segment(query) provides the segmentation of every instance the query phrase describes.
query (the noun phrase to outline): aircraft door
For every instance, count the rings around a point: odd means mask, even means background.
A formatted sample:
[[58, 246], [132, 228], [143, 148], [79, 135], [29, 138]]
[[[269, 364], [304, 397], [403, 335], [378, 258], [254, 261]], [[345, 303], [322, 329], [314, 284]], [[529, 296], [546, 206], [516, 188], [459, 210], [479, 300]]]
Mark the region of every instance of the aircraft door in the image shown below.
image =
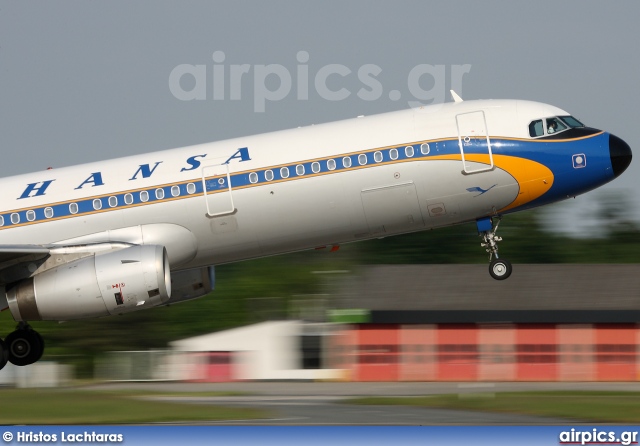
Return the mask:
[[233, 201], [231, 180], [229, 163], [204, 166], [202, 169], [202, 176], [203, 192], [205, 199], [207, 214], [208, 217], [214, 217], [234, 214], [236, 210]]
[[485, 115], [483, 111], [475, 111], [456, 115], [456, 120], [459, 142], [459, 146], [462, 158], [463, 170], [463, 174], [472, 174], [489, 171], [493, 170], [494, 166], [490, 139], [487, 127]]

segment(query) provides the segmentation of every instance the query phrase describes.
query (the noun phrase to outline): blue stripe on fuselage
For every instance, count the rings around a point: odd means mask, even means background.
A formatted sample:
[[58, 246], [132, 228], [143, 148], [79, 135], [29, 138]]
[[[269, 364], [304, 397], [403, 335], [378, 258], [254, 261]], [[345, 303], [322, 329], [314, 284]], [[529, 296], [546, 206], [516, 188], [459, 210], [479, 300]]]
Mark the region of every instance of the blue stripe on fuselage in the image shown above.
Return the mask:
[[[516, 143], [509, 150], [510, 154], [541, 163], [550, 169], [555, 177], [552, 187], [542, 196], [528, 203], [524, 208], [529, 208], [543, 205], [585, 193], [610, 181], [614, 178], [609, 151], [609, 134], [604, 132], [593, 136], [581, 139], [558, 141], [504, 141]], [[574, 167], [574, 155], [584, 156], [584, 167]], [[502, 147], [495, 149], [494, 153], [501, 153]]]

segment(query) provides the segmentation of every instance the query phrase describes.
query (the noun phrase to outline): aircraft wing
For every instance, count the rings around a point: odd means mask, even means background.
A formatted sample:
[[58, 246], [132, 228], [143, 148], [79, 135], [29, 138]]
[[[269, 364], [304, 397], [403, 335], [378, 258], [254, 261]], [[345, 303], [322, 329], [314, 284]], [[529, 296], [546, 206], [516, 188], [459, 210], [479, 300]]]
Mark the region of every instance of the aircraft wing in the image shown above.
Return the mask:
[[34, 255], [38, 257], [44, 256], [50, 253], [50, 248], [40, 245], [0, 245], [0, 264], [29, 255]]

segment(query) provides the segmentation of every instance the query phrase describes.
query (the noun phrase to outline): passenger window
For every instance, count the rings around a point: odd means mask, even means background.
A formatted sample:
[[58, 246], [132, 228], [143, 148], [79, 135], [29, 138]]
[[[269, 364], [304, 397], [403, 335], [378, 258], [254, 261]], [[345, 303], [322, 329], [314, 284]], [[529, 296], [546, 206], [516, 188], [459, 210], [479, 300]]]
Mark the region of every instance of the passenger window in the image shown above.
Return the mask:
[[266, 170], [264, 176], [265, 174], [265, 179], [268, 181], [272, 181], [274, 178], [274, 174], [272, 170]]
[[529, 125], [529, 135], [532, 137], [536, 137], [543, 136], [544, 132], [542, 120], [535, 120], [537, 121], [532, 121]]
[[413, 157], [415, 152], [413, 146], [406, 146], [405, 149], [405, 155], [408, 157]]

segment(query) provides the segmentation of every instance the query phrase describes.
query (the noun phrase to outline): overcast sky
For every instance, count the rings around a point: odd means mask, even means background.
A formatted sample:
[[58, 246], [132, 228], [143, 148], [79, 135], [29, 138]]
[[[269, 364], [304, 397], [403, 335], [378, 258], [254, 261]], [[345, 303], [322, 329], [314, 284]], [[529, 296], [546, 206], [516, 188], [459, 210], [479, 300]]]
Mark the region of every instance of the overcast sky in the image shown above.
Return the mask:
[[[0, 0], [0, 176], [75, 164], [323, 122], [408, 108], [415, 95], [408, 75], [421, 63], [440, 67], [437, 76], [422, 75], [419, 89], [441, 93], [450, 89], [452, 72], [463, 71], [460, 93], [465, 99], [514, 98], [548, 102], [568, 111], [589, 125], [622, 136], [638, 154], [640, 139], [637, 108], [640, 98], [639, 1], [550, 1], [313, 1], [58, 1], [40, 2]], [[206, 73], [206, 98], [186, 101], [177, 98], [170, 85], [171, 73], [183, 64], [204, 66]], [[279, 64], [292, 76], [290, 91], [280, 101], [256, 100], [266, 93], [254, 90], [260, 67]], [[330, 100], [313, 83], [323, 67], [334, 64], [346, 67], [350, 74], [330, 76], [325, 84], [333, 91], [344, 89], [351, 94], [343, 100]], [[381, 70], [375, 77], [383, 90], [364, 99], [357, 94], [364, 85], [357, 70], [374, 66]], [[638, 189], [640, 168], [636, 159], [624, 175], [605, 188], [632, 191]], [[230, 66], [247, 64], [251, 67], [234, 92], [230, 84]], [[218, 87], [223, 96], [214, 100], [213, 65], [227, 72], [226, 84]], [[185, 92], [197, 86], [192, 75], [187, 75], [176, 85]], [[300, 66], [308, 72], [308, 99], [303, 100], [304, 82], [298, 82]], [[274, 74], [265, 83], [270, 90], [279, 89]], [[585, 205], [594, 198], [588, 194], [577, 199]], [[635, 207], [640, 210], [640, 194], [636, 194]]]

